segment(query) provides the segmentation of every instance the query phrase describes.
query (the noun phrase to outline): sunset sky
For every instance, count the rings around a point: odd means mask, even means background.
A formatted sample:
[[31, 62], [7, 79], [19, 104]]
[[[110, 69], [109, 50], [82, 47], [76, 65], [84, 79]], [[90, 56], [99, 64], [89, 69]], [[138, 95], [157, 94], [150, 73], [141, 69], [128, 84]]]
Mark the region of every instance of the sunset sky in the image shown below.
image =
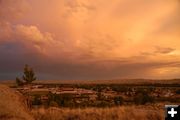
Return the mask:
[[37, 79], [51, 79], [55, 80], [62, 79], [108, 79], [131, 78], [150, 78], [154, 79], [175, 78], [180, 78], [180, 0], [0, 0], [0, 80], [7, 80], [15, 79], [16, 76], [22, 75], [22, 71], [25, 64], [32, 66], [37, 74]]

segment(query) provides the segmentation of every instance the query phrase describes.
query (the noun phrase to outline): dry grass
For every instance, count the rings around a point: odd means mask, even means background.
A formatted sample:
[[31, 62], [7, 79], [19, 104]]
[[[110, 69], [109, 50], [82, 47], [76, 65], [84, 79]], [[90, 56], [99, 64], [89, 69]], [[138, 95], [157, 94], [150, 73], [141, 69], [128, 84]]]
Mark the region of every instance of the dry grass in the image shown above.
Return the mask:
[[33, 118], [28, 114], [28, 110], [26, 108], [24, 103], [23, 105], [23, 100], [21, 96], [17, 93], [14, 91], [3, 85], [0, 85], [0, 120], [33, 120]]
[[42, 108], [37, 110], [33, 110], [32, 113], [33, 113], [36, 120], [164, 120], [163, 115], [163, 110], [152, 109], [146, 108], [140, 107], [142, 108], [128, 107], [117, 107], [115, 108], [94, 108], [76, 109], [64, 109], [52, 108], [46, 109], [46, 110]]

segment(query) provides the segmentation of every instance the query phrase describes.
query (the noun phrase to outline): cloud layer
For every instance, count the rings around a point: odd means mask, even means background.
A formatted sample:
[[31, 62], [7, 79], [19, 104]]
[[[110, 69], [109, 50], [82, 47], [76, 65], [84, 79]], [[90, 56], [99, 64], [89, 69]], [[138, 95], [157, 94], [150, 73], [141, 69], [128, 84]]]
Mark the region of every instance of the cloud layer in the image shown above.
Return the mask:
[[116, 0], [112, 2], [107, 0], [98, 0], [95, 2], [92, 0], [52, 0], [0, 0], [0, 56], [0, 79], [13, 79], [15, 75], [21, 71], [23, 64], [27, 63], [33, 66], [38, 72], [40, 79], [102, 79], [125, 78], [173, 78], [180, 77], [180, 33], [180, 12], [180, 4], [178, 0], [153, 0], [149, 1], [141, 0]]

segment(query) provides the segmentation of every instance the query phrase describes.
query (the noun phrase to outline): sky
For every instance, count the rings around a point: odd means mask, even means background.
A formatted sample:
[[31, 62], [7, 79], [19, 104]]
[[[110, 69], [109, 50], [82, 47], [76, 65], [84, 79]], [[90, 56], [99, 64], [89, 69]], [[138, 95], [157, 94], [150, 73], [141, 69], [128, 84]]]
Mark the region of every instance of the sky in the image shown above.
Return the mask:
[[57, 80], [82, 79], [80, 80], [93, 79], [109, 79], [132, 78], [168, 79], [173, 78], [180, 78], [180, 0], [102, 0], [0, 0], [0, 80], [10, 80], [22, 75], [24, 65], [27, 64], [33, 68], [36, 74], [38, 79]]

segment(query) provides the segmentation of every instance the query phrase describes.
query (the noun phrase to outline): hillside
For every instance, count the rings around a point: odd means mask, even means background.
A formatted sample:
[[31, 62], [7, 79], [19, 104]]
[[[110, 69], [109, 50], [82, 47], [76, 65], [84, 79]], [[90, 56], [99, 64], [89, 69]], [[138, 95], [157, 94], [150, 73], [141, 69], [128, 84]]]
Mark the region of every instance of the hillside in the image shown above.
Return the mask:
[[25, 104], [23, 104], [23, 100], [21, 95], [20, 95], [14, 91], [3, 85], [0, 85], [0, 120], [33, 120], [33, 119], [28, 112], [28, 111], [25, 106]]

